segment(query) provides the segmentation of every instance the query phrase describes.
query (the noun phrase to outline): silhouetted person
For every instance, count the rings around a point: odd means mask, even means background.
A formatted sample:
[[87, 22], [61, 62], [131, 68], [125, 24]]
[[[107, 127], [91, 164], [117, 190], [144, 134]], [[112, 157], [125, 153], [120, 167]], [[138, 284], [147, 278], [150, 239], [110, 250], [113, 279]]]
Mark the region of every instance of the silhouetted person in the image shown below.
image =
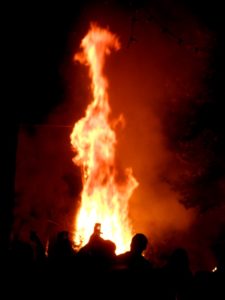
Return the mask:
[[167, 290], [167, 299], [192, 299], [193, 285], [193, 276], [189, 266], [189, 258], [186, 250], [182, 248], [176, 248], [173, 252], [168, 261], [164, 269], [165, 273], [164, 283]]
[[105, 239], [104, 244], [102, 251], [103, 254], [106, 259], [114, 261], [116, 258], [116, 253], [115, 255], [116, 247], [115, 243], [110, 240], [106, 240]]
[[115, 268], [113, 281], [114, 281], [118, 291], [120, 291], [122, 297], [129, 298], [133, 298], [136, 293], [140, 299], [146, 296], [146, 293], [150, 293], [149, 283], [152, 271], [152, 264], [145, 258], [143, 253], [146, 249], [148, 245], [148, 240], [146, 236], [141, 233], [136, 233], [132, 238], [130, 245], [130, 250], [117, 256], [117, 263]]
[[101, 272], [107, 270], [111, 267], [114, 262], [116, 255], [115, 256], [116, 245], [112, 241], [103, 239], [101, 236], [102, 232], [101, 231], [101, 223], [96, 223], [92, 234], [89, 239], [88, 243], [79, 250], [77, 254], [77, 258], [79, 266], [83, 271], [90, 270], [97, 272]]
[[44, 262], [46, 257], [45, 256], [45, 250], [43, 245], [40, 239], [35, 231], [31, 231], [30, 234], [30, 240], [33, 242], [34, 246], [35, 257], [35, 261], [39, 263], [43, 263]]
[[67, 231], [62, 231], [57, 234], [57, 235], [56, 239], [49, 244], [48, 257], [50, 263], [58, 264], [61, 266], [65, 266], [70, 264], [73, 259], [75, 255], [75, 252], [73, 248], [73, 244]]
[[152, 267], [151, 263], [146, 259], [143, 255], [144, 250], [146, 250], [148, 244], [148, 240], [146, 236], [142, 233], [138, 233], [133, 236], [130, 246], [130, 251], [124, 253], [117, 256], [117, 260], [118, 264], [121, 268], [126, 268], [136, 270], [146, 270]]
[[93, 233], [91, 235], [87, 244], [85, 245], [79, 250], [78, 255], [84, 255], [91, 256], [97, 254], [100, 250], [104, 241], [104, 240], [101, 236], [101, 225], [100, 223], [96, 223], [94, 227]]

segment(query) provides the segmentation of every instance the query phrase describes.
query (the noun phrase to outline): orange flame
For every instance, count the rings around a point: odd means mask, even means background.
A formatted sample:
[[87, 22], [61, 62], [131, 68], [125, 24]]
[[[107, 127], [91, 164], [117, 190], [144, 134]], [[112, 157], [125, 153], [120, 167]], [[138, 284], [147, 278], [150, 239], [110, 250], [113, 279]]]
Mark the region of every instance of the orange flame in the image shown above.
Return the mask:
[[83, 186], [81, 197], [81, 206], [76, 219], [75, 228], [75, 242], [85, 244], [93, 232], [94, 224], [98, 222], [101, 223], [104, 238], [110, 239], [116, 243], [117, 248], [116, 252], [120, 253], [128, 249], [132, 235], [132, 230], [128, 215], [128, 201], [138, 184], [136, 180], [132, 175], [132, 169], [126, 169], [124, 172], [123, 180], [119, 180], [118, 171], [115, 165], [115, 153], [116, 137], [115, 133], [111, 127], [108, 120], [110, 111], [107, 92], [108, 84], [107, 80], [103, 75], [103, 68], [105, 60], [105, 56], [110, 54], [111, 49], [119, 50], [120, 45], [117, 37], [107, 30], [99, 27], [95, 24], [92, 24], [90, 30], [82, 40], [81, 44], [82, 52], [75, 55], [75, 60], [89, 66], [89, 75], [92, 81], [91, 85], [93, 94], [93, 101], [88, 105], [85, 116], [76, 123], [71, 134], [71, 143], [76, 153], [73, 162], [82, 168]]

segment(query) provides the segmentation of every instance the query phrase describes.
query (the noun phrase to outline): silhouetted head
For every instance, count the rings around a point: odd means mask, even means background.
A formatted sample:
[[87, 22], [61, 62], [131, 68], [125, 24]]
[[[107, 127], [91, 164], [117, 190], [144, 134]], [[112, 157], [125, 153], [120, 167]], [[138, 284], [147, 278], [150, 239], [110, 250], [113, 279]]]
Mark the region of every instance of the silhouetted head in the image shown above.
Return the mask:
[[180, 268], [185, 269], [189, 267], [189, 259], [188, 254], [186, 250], [182, 248], [178, 248], [174, 250], [170, 258], [170, 265], [176, 268]]
[[48, 251], [48, 257], [51, 259], [60, 259], [69, 257], [73, 255], [74, 253], [73, 247], [73, 243], [71, 239], [70, 240], [70, 235], [68, 231], [60, 231], [54, 239], [50, 241]]
[[146, 236], [145, 235], [141, 233], [138, 233], [134, 235], [131, 242], [130, 248], [131, 252], [135, 253], [140, 254], [146, 249], [148, 244], [148, 240]]
[[60, 241], [69, 240], [69, 232], [67, 231], [60, 231], [57, 235], [57, 240]]
[[116, 244], [110, 240], [105, 240], [104, 245], [105, 249], [105, 253], [109, 256], [115, 256], [116, 246]]

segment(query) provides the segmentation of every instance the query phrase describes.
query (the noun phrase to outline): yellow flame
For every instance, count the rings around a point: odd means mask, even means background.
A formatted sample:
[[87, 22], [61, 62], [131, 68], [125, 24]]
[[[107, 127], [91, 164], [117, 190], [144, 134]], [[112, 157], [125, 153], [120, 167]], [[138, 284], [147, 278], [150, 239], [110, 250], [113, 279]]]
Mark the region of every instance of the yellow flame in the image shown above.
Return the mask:
[[109, 55], [111, 49], [119, 50], [120, 45], [117, 37], [106, 29], [100, 28], [95, 24], [91, 24], [91, 28], [87, 34], [82, 40], [81, 44], [82, 52], [75, 55], [75, 60], [88, 66], [93, 96], [93, 101], [88, 105], [85, 116], [76, 123], [71, 134], [71, 143], [76, 153], [73, 162], [82, 168], [83, 189], [81, 195], [81, 206], [75, 222], [75, 242], [85, 244], [88, 240], [93, 231], [94, 223], [101, 223], [101, 228], [103, 232], [103, 238], [111, 239], [117, 245], [117, 254], [129, 249], [132, 234], [132, 230], [128, 215], [128, 201], [138, 184], [132, 173], [132, 169], [126, 169], [123, 174], [122, 180], [115, 165], [115, 154], [116, 136], [109, 122], [109, 117], [110, 109], [107, 90], [108, 86], [107, 80], [102, 73], [106, 55]]

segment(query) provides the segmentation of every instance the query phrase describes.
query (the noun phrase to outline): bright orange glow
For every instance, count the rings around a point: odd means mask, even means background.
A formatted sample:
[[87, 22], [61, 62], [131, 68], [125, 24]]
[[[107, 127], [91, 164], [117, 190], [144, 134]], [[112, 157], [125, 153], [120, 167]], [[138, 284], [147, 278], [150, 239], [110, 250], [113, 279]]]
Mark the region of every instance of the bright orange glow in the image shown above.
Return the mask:
[[132, 169], [127, 169], [123, 172], [123, 176], [119, 175], [115, 163], [115, 157], [116, 135], [111, 126], [109, 120], [110, 106], [109, 106], [107, 89], [108, 85], [107, 79], [103, 75], [103, 68], [106, 55], [109, 55], [111, 49], [118, 50], [120, 46], [117, 37], [107, 30], [92, 24], [90, 30], [83, 39], [81, 43], [82, 52], [75, 55], [75, 60], [88, 66], [93, 96], [93, 101], [88, 105], [85, 116], [76, 123], [71, 134], [71, 142], [76, 154], [73, 160], [75, 164], [82, 168], [83, 189], [81, 195], [81, 205], [75, 223], [75, 242], [85, 244], [88, 240], [93, 231], [94, 225], [97, 222], [101, 223], [102, 235], [103, 238], [110, 239], [116, 243], [117, 248], [116, 252], [119, 253], [129, 249], [132, 233], [132, 228], [128, 216], [128, 201], [138, 184], [136, 180], [132, 175]]

